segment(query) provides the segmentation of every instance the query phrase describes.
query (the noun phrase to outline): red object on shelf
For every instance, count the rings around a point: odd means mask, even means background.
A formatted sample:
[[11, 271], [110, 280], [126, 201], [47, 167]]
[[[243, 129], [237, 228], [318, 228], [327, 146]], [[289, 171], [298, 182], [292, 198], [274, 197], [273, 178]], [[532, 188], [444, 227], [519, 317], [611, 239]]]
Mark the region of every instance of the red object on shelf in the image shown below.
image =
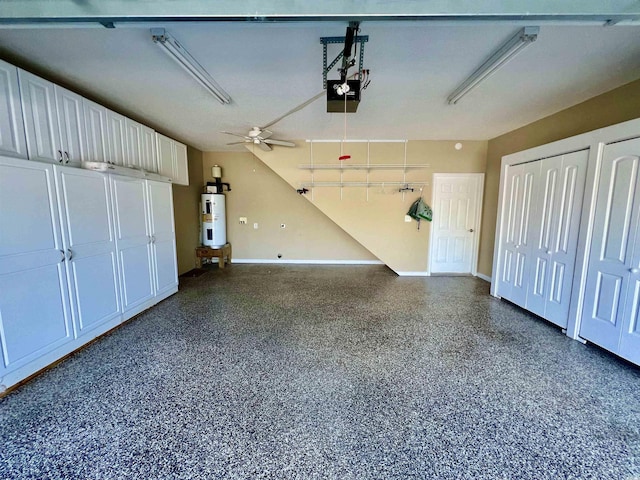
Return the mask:
[[338, 157], [339, 161], [342, 161], [350, 159], [352, 157], [349, 155], [343, 155]]

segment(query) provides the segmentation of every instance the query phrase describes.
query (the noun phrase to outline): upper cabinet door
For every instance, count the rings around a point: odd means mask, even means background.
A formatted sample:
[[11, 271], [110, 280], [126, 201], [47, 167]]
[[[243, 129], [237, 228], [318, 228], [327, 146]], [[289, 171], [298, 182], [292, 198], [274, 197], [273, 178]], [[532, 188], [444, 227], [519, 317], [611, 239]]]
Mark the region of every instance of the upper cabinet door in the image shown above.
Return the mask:
[[101, 105], [85, 99], [83, 101], [84, 108], [85, 128], [87, 143], [87, 161], [98, 162], [109, 162], [106, 142], [107, 132], [107, 109]]
[[85, 126], [83, 102], [83, 98], [77, 94], [57, 86], [55, 87], [58, 118], [60, 129], [60, 135], [62, 140], [64, 164], [74, 163], [78, 164], [83, 161], [87, 161], [87, 137], [85, 133]]
[[187, 150], [186, 145], [178, 142], [174, 142], [175, 148], [175, 152], [174, 175], [173, 179], [175, 184], [184, 185], [189, 185], [188, 169]]
[[157, 173], [158, 171], [158, 162], [157, 155], [155, 131], [147, 126], [141, 125], [141, 140], [142, 142], [141, 147], [143, 163], [142, 167], [147, 171]]
[[0, 154], [7, 156], [22, 158], [27, 158], [27, 152], [23, 118], [22, 107], [20, 101], [20, 97], [18, 81], [18, 71], [16, 67], [0, 60]]
[[161, 134], [156, 133], [157, 143], [158, 174], [174, 179], [174, 159], [173, 148], [174, 141], [171, 139]]
[[107, 143], [108, 161], [111, 163], [122, 166], [128, 166], [126, 161], [127, 157], [126, 132], [125, 125], [125, 117], [113, 111], [107, 110], [106, 116], [107, 124]]
[[127, 152], [125, 166], [132, 166], [138, 168], [144, 168], [143, 154], [142, 149], [142, 125], [139, 123], [127, 118], [125, 122], [127, 144]]
[[61, 143], [56, 104], [54, 84], [20, 69], [19, 76], [21, 98], [24, 115], [28, 154], [30, 159], [55, 163], [60, 163], [64, 161]]

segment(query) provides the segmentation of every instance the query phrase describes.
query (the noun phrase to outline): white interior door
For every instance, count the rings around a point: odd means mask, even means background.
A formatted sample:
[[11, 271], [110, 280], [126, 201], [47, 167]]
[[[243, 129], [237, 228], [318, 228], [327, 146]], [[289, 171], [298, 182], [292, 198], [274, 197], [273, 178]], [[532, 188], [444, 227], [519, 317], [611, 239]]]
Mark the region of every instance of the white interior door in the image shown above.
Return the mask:
[[532, 224], [531, 261], [526, 308], [562, 327], [567, 326], [581, 212], [589, 150], [583, 150], [541, 160], [540, 179], [537, 183], [535, 195], [536, 209], [535, 224]]
[[110, 202], [110, 190], [108, 176], [93, 171], [75, 168], [56, 167], [59, 183], [60, 202], [63, 206], [63, 220], [66, 246], [68, 250], [68, 266], [74, 317], [79, 336], [94, 330], [102, 325], [112, 326], [119, 323], [120, 313], [116, 248]]
[[433, 222], [431, 228], [430, 273], [449, 273], [476, 274], [476, 269], [479, 227], [484, 174], [433, 174]]
[[640, 138], [608, 145], [604, 149], [596, 206], [593, 235], [590, 252], [580, 336], [614, 352], [618, 352], [623, 330], [627, 347], [636, 348], [636, 352], [640, 351], [640, 336], [638, 332], [638, 287], [640, 262], [637, 257], [636, 234], [638, 228], [640, 204], [640, 158], [637, 154], [640, 150]]

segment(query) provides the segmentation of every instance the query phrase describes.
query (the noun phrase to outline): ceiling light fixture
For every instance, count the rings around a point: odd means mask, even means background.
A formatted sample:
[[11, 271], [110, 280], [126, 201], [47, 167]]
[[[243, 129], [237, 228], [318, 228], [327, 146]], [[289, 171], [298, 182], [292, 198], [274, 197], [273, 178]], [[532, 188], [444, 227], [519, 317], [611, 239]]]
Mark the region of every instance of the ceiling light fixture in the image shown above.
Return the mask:
[[162, 28], [151, 28], [152, 41], [174, 60], [222, 104], [229, 104], [231, 100], [230, 96], [222, 89], [202, 66], [176, 39], [171, 36]]
[[463, 82], [447, 99], [448, 104], [455, 104], [469, 92], [519, 53], [528, 45], [536, 40], [539, 32], [539, 27], [535, 26], [529, 26], [521, 29], [494, 53]]

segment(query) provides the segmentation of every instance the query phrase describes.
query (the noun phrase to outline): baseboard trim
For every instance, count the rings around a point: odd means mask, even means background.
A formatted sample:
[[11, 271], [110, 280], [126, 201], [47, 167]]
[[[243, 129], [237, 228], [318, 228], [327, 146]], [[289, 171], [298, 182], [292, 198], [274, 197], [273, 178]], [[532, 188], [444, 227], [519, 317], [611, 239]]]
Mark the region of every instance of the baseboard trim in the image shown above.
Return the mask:
[[377, 260], [315, 260], [285, 259], [243, 259], [233, 258], [230, 263], [245, 264], [298, 264], [321, 265], [384, 265], [383, 261]]
[[478, 272], [476, 275], [479, 278], [489, 283], [493, 282], [492, 281], [492, 278], [484, 274]]
[[396, 271], [397, 275], [402, 276], [425, 277], [430, 276], [429, 272], [419, 271]]

